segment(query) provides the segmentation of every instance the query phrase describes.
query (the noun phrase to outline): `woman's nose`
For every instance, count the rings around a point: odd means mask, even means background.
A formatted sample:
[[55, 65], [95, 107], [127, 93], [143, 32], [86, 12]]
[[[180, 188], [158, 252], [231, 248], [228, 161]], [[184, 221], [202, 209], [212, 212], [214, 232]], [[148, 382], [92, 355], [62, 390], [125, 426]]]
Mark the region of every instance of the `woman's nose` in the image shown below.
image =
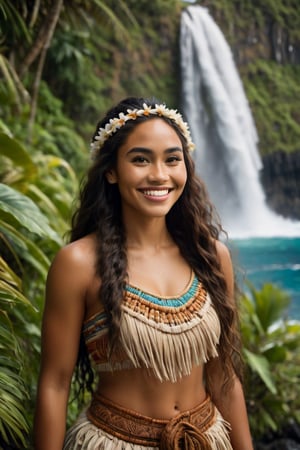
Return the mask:
[[168, 169], [164, 164], [158, 163], [152, 165], [148, 176], [149, 180], [149, 181], [156, 182], [163, 182], [167, 181], [169, 177], [168, 173]]

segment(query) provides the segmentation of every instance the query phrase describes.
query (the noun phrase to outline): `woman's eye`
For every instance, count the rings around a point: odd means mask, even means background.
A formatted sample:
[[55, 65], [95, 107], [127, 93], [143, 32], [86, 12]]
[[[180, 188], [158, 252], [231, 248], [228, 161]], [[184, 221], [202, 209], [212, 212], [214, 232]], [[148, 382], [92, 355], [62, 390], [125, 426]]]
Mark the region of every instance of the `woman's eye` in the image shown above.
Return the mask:
[[140, 164], [144, 164], [148, 162], [148, 160], [143, 156], [137, 156], [133, 158], [132, 162]]
[[178, 156], [172, 156], [167, 159], [167, 163], [172, 164], [172, 163], [175, 164], [181, 161], [182, 159]]

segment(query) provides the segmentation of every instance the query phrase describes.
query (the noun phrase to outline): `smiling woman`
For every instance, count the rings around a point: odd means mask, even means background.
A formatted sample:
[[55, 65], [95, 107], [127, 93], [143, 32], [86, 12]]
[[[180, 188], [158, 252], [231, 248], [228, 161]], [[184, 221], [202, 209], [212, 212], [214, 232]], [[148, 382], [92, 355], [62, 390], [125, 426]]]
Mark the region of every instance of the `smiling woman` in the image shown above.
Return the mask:
[[116, 183], [122, 199], [122, 211], [125, 222], [135, 223], [135, 226], [146, 217], [160, 217], [164, 218], [181, 195], [185, 185], [187, 176], [181, 140], [173, 127], [160, 118], [153, 118], [137, 125], [134, 130], [120, 147], [118, 153], [116, 166], [107, 172], [108, 182], [112, 184]]
[[[174, 449], [253, 450], [241, 382], [241, 368], [231, 260], [227, 248], [218, 240], [222, 227], [214, 218], [214, 210], [207, 197], [205, 187], [195, 174], [193, 161], [190, 153], [194, 146], [187, 126], [179, 113], [155, 102], [129, 97], [112, 108], [98, 125], [92, 142], [93, 160], [81, 193], [79, 208], [73, 217], [71, 242], [59, 251], [52, 264], [48, 275], [43, 323], [42, 355], [35, 423], [35, 450], [72, 449], [102, 449], [169, 450]], [[92, 401], [65, 435], [66, 409], [73, 370], [80, 388], [92, 390], [94, 374], [100, 377], [92, 393]]]

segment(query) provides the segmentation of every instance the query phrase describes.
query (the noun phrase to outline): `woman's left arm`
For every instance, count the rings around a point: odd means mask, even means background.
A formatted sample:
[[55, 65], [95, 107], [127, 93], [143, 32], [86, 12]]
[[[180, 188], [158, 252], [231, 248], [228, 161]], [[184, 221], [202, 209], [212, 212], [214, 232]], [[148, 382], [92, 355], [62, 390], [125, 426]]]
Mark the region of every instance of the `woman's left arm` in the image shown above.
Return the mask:
[[[221, 363], [217, 357], [210, 362], [211, 385], [213, 390], [212, 395], [212, 399], [224, 418], [231, 426], [231, 433], [230, 433], [232, 445], [234, 450], [253, 450], [253, 446], [250, 431], [246, 407], [242, 384], [236, 376], [234, 379], [232, 387], [226, 391], [222, 390], [223, 380], [223, 371]], [[232, 264], [230, 254], [226, 246], [220, 242], [217, 242], [217, 249], [220, 260], [222, 270], [224, 274], [227, 286], [228, 300], [234, 302], [234, 280]]]
[[216, 406], [225, 420], [230, 424], [231, 428], [230, 437], [233, 449], [236, 450], [253, 450], [253, 446], [249, 426], [243, 390], [240, 381], [236, 378], [232, 387], [225, 393], [219, 388], [222, 384], [222, 368], [217, 366], [219, 365], [219, 361], [215, 360], [214, 362], [215, 368], [212, 383], [213, 388], [212, 397], [213, 402]]

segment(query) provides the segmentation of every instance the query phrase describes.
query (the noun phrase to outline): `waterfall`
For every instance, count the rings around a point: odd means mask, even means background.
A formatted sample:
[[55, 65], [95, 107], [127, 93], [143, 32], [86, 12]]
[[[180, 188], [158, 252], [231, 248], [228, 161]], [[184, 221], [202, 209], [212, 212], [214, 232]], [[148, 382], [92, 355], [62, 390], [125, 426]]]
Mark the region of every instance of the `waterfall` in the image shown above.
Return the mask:
[[234, 237], [293, 234], [293, 223], [275, 214], [267, 207], [263, 190], [259, 178], [259, 172], [262, 166], [258, 148], [258, 135], [248, 102], [230, 48], [223, 35], [206, 8], [199, 6], [189, 6], [183, 12], [181, 18], [180, 42], [182, 87], [182, 110], [190, 126], [191, 133], [196, 146], [194, 156], [197, 172], [206, 184], [211, 199], [217, 209], [225, 229]]

